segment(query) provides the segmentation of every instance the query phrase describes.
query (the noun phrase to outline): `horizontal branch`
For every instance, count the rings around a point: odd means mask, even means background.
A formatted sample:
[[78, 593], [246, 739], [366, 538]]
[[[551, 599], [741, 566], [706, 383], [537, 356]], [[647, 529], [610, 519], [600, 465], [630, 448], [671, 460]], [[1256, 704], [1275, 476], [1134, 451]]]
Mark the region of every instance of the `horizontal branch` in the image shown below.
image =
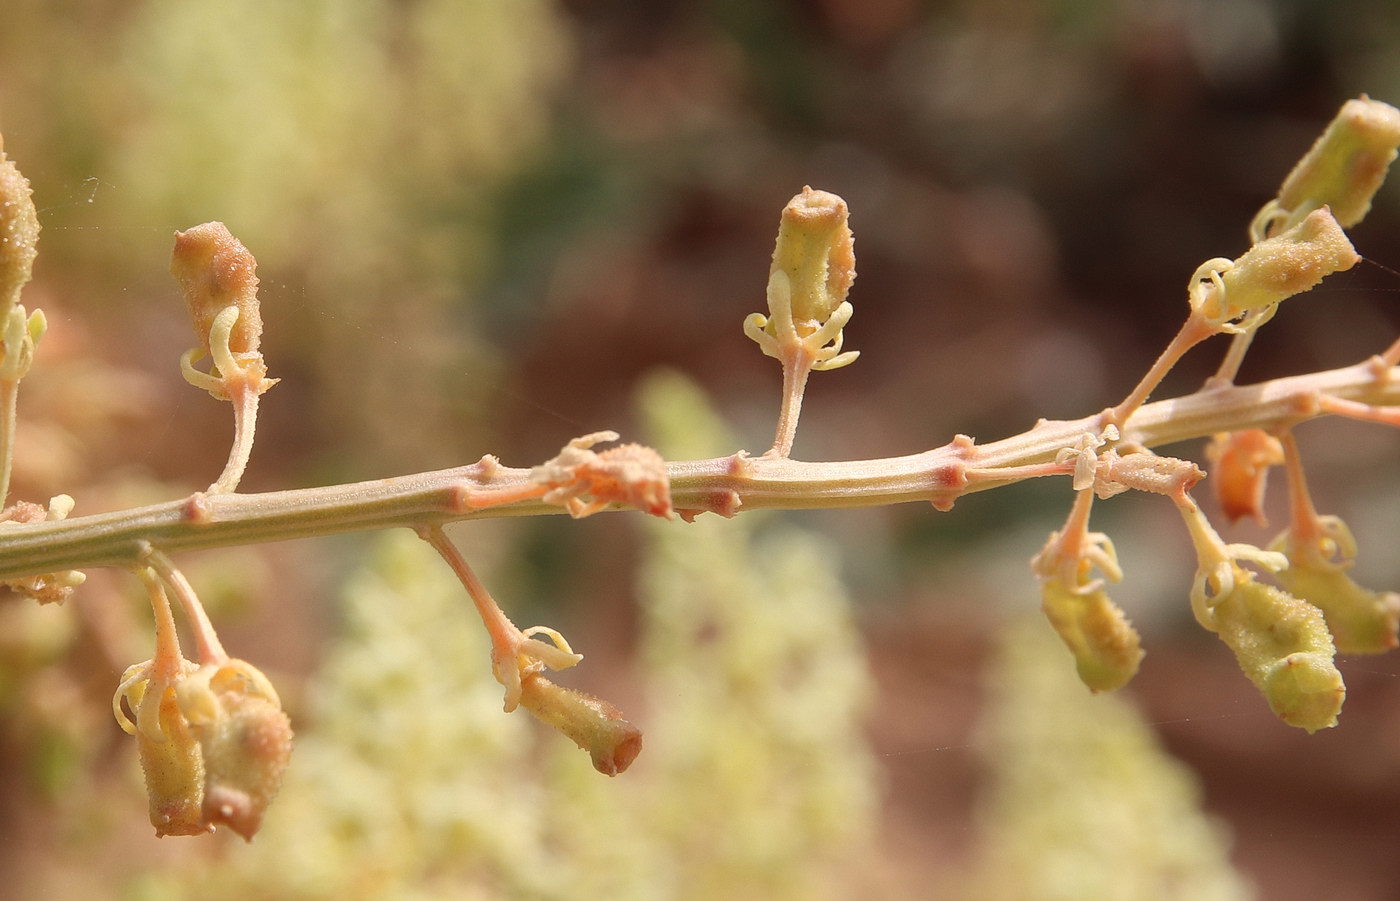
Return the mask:
[[[535, 498], [476, 510], [471, 505], [473, 492], [495, 492], [528, 481], [530, 469], [503, 467], [490, 457], [464, 467], [343, 485], [253, 494], [195, 494], [180, 501], [49, 522], [7, 525], [0, 532], [0, 581], [70, 569], [134, 565], [146, 543], [168, 553], [403, 526], [433, 525], [476, 518], [563, 512]], [[1025, 433], [979, 446], [963, 436], [944, 446], [913, 455], [860, 461], [804, 462], [773, 457], [734, 456], [666, 464], [676, 509], [730, 513], [740, 510], [857, 507], [923, 501], [945, 508], [961, 495], [1023, 480], [1026, 467], [1053, 462], [1060, 449], [1074, 446], [1084, 432], [1099, 433], [1104, 413], [1070, 421], [1041, 421]], [[1123, 441], [1154, 447], [1244, 428], [1277, 428], [1326, 414], [1318, 400], [1323, 396], [1378, 406], [1400, 405], [1400, 370], [1375, 359], [1354, 366], [1275, 380], [1255, 385], [1217, 387], [1143, 406], [1122, 426]]]

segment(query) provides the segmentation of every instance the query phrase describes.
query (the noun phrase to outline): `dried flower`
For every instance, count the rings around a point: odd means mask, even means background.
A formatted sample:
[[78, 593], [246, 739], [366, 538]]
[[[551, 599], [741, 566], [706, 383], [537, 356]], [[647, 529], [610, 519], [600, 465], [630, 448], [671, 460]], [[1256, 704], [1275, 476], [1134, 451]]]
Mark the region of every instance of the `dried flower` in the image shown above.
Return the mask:
[[257, 291], [256, 261], [252, 254], [233, 236], [222, 222], [208, 222], [177, 233], [170, 271], [181, 287], [201, 348], [211, 354], [210, 339], [215, 318], [227, 307], [238, 309], [237, 322], [232, 326], [227, 345], [234, 354], [254, 354], [258, 351], [262, 327]]
[[599, 453], [590, 449], [597, 443], [618, 440], [618, 433], [611, 431], [600, 431], [572, 439], [553, 459], [531, 469], [530, 481], [546, 490], [542, 497], [545, 502], [564, 506], [574, 518], [583, 518], [616, 503], [659, 517], [670, 518], [672, 513], [668, 477], [663, 459], [654, 449], [635, 443], [624, 444]]
[[1234, 432], [1215, 434], [1207, 448], [1207, 456], [1216, 464], [1211, 481], [1217, 499], [1225, 516], [1232, 523], [1247, 516], [1264, 525], [1263, 505], [1269, 467], [1284, 463], [1283, 448], [1278, 439], [1261, 429], [1248, 429]]

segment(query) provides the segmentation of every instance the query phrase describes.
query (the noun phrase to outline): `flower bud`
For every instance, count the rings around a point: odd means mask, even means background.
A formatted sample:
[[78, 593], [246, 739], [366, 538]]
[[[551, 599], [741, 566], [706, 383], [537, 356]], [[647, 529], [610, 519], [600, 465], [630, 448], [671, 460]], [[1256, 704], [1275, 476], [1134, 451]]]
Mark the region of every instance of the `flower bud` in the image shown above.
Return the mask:
[[1221, 287], [1207, 294], [1202, 305], [1204, 312], [1211, 320], [1225, 322], [1236, 319], [1251, 311], [1264, 309], [1312, 288], [1328, 275], [1351, 268], [1360, 258], [1335, 218], [1325, 207], [1311, 213], [1299, 224], [1277, 236], [1260, 241], [1221, 274]]
[[1249, 515], [1258, 523], [1264, 524], [1263, 505], [1269, 467], [1282, 464], [1284, 460], [1283, 448], [1278, 439], [1261, 429], [1248, 429], [1234, 432], [1216, 434], [1207, 448], [1207, 455], [1216, 465], [1212, 471], [1210, 483], [1224, 514], [1231, 523]]
[[234, 354], [255, 354], [258, 350], [262, 327], [257, 291], [256, 259], [220, 222], [210, 222], [177, 233], [170, 271], [181, 287], [201, 346], [208, 353], [213, 319], [226, 307], [233, 306], [240, 312], [230, 335], [229, 346]]
[[150, 819], [158, 836], [175, 835], [195, 835], [209, 832], [211, 827], [204, 817], [205, 771], [203, 752], [179, 708], [174, 686], [152, 686], [151, 691], [160, 691], [158, 696], [145, 698], [141, 704], [143, 715], [150, 706], [157, 710], [156, 728], [134, 730], [148, 795]]
[[796, 323], [824, 323], [845, 299], [855, 276], [852, 232], [848, 224], [848, 209], [844, 200], [837, 195], [804, 187], [803, 192], [793, 197], [783, 211], [770, 273], [783, 272], [787, 277], [790, 290], [792, 320]]
[[1361, 220], [1370, 209], [1371, 203], [1400, 147], [1400, 110], [1364, 96], [1344, 103], [1336, 117], [1287, 177], [1279, 191], [1277, 206], [1286, 214], [1277, 220], [1275, 231], [1286, 231], [1314, 210], [1327, 206], [1342, 226], [1349, 227]]
[[1134, 676], [1144, 655], [1138, 634], [1119, 607], [1112, 602], [1101, 586], [1091, 585], [1076, 592], [1056, 577], [1042, 582], [1042, 608], [1050, 622], [1074, 656], [1080, 680], [1094, 692], [1112, 691], [1122, 687]]
[[559, 686], [535, 673], [528, 673], [523, 678], [520, 704], [541, 721], [561, 732], [590, 754], [595, 769], [611, 777], [626, 770], [642, 749], [642, 733], [623, 718], [621, 712], [607, 701]]
[[1291, 530], [1280, 535], [1270, 549], [1285, 552], [1290, 562], [1289, 567], [1276, 576], [1289, 592], [1319, 608], [1324, 616], [1339, 653], [1380, 654], [1397, 646], [1397, 628], [1400, 624], [1400, 596], [1393, 592], [1375, 592], [1357, 584], [1346, 571], [1354, 564], [1355, 544], [1349, 529], [1335, 516], [1317, 517], [1318, 533], [1310, 540], [1299, 540]]
[[1310, 732], [1334, 726], [1346, 694], [1343, 681], [1333, 662], [1335, 648], [1322, 613], [1316, 607], [1277, 588], [1255, 581], [1249, 573], [1235, 566], [1235, 581], [1230, 591], [1212, 606], [1214, 629], [1235, 654], [1241, 669], [1264, 695], [1274, 713], [1286, 723]]
[[0, 315], [17, 303], [21, 289], [31, 279], [33, 262], [37, 254], [37, 242], [40, 228], [29, 182], [6, 156], [3, 149], [3, 139], [0, 137]]

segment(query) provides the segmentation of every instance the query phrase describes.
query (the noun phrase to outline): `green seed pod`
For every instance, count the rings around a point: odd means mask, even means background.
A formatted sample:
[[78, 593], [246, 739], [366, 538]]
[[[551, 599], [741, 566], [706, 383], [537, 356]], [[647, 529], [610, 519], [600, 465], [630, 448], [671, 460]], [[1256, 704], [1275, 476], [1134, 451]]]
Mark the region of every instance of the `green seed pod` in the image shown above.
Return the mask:
[[1070, 589], [1061, 579], [1052, 578], [1042, 581], [1042, 610], [1075, 658], [1077, 672], [1082, 682], [1094, 692], [1112, 691], [1122, 687], [1134, 676], [1144, 655], [1138, 634], [1119, 607], [1111, 601], [1102, 587], [1078, 591]]
[[21, 289], [31, 278], [40, 228], [29, 182], [6, 156], [3, 149], [3, 138], [0, 136], [0, 314], [17, 304]]
[[1400, 623], [1400, 596], [1392, 592], [1375, 592], [1357, 584], [1347, 572], [1355, 559], [1356, 545], [1349, 529], [1337, 516], [1317, 517], [1312, 540], [1295, 540], [1293, 531], [1284, 532], [1271, 544], [1271, 550], [1286, 553], [1290, 566], [1276, 576], [1290, 593], [1311, 603], [1322, 611], [1339, 652], [1353, 654], [1378, 654], [1397, 647], [1397, 627]]
[[783, 211], [770, 273], [783, 272], [787, 277], [790, 290], [792, 320], [800, 327], [805, 323], [825, 323], [845, 299], [855, 276], [852, 232], [848, 224], [848, 209], [844, 200], [837, 195], [804, 187], [803, 192], [793, 197]]
[[1341, 226], [1350, 227], [1364, 218], [1400, 147], [1400, 110], [1364, 96], [1344, 103], [1336, 117], [1287, 177], [1279, 191], [1277, 205], [1282, 215], [1272, 224], [1271, 233], [1278, 233], [1294, 226], [1314, 210], [1328, 206]]
[[1397, 647], [1397, 626], [1400, 622], [1400, 596], [1393, 592], [1380, 592], [1369, 590], [1358, 584], [1343, 570], [1336, 568], [1311, 568], [1294, 564], [1277, 576], [1289, 592], [1322, 610], [1338, 651], [1345, 654], [1376, 654], [1383, 653]]
[[1349, 270], [1360, 258], [1335, 218], [1327, 209], [1314, 210], [1299, 224], [1277, 236], [1258, 242], [1221, 275], [1223, 290], [1212, 291], [1205, 303], [1205, 311], [1210, 318], [1225, 321], [1233, 320], [1251, 311], [1266, 308], [1290, 297], [1311, 289], [1333, 272]]
[[607, 701], [559, 686], [532, 672], [523, 678], [520, 705], [536, 717], [574, 741], [580, 748], [589, 752], [595, 769], [609, 777], [625, 771], [642, 749], [642, 733], [623, 718], [621, 712]]
[[196, 727], [206, 766], [206, 783], [202, 810], [205, 821], [211, 825], [225, 825], [249, 841], [258, 830], [265, 811], [278, 792], [292, 750], [292, 730], [286, 714], [264, 698], [250, 695], [227, 696], [224, 714], [206, 726]]
[[1216, 634], [1232, 649], [1242, 670], [1261, 691], [1276, 715], [1286, 723], [1310, 732], [1334, 726], [1345, 697], [1345, 685], [1333, 662], [1335, 648], [1322, 613], [1316, 607], [1275, 587], [1255, 581], [1248, 572], [1236, 566], [1234, 584], [1229, 592], [1211, 607]]

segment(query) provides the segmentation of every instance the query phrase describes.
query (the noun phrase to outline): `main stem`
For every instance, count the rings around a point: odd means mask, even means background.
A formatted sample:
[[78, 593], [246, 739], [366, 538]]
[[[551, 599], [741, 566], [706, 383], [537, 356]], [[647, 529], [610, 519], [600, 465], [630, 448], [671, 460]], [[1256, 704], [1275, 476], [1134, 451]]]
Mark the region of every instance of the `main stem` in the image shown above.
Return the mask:
[[[0, 526], [0, 580], [96, 566], [129, 566], [141, 563], [143, 549], [150, 545], [166, 553], [403, 526], [430, 526], [472, 518], [564, 512], [536, 497], [482, 509], [471, 506], [473, 492], [496, 492], [529, 483], [529, 468], [505, 468], [489, 457], [469, 466], [359, 483], [256, 494], [195, 495], [163, 504], [54, 521]], [[683, 510], [851, 507], [949, 499], [1018, 481], [1025, 474], [1014, 469], [1055, 460], [1058, 450], [1073, 446], [1085, 432], [1098, 434], [1106, 423], [1102, 413], [1072, 421], [1042, 421], [1019, 435], [973, 447], [965, 440], [911, 455], [862, 461], [804, 462], [781, 458], [732, 456], [666, 464], [674, 507]], [[1277, 429], [1327, 414], [1322, 396], [1371, 405], [1400, 405], [1400, 369], [1374, 359], [1351, 367], [1285, 378], [1250, 386], [1217, 387], [1142, 406], [1119, 426], [1124, 440], [1151, 447], [1247, 428]], [[1007, 469], [1007, 479], [998, 481], [988, 470]], [[979, 478], [967, 480], [967, 470], [977, 469]]]

